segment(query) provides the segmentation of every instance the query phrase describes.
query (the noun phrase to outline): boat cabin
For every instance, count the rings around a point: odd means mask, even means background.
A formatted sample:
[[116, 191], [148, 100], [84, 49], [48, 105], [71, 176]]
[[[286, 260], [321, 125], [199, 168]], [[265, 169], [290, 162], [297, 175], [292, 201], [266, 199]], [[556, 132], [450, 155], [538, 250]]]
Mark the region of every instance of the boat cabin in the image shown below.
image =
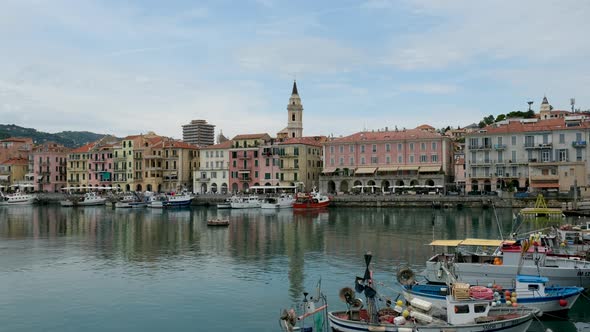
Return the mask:
[[478, 321], [484, 317], [487, 317], [490, 309], [490, 302], [486, 300], [457, 300], [451, 295], [447, 295], [447, 313], [448, 323], [453, 325], [470, 324], [478, 323]]
[[545, 277], [526, 275], [517, 275], [516, 279], [516, 283], [515, 292], [521, 297], [542, 297], [546, 296], [545, 289], [547, 283], [549, 279]]

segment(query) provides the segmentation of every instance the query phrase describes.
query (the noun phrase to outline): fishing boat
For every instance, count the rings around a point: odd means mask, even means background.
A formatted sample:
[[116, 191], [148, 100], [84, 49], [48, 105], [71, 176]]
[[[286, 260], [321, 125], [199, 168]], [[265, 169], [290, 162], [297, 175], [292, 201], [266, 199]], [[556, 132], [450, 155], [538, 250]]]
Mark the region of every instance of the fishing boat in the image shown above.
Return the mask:
[[525, 240], [511, 241], [479, 239], [468, 239], [462, 240], [435, 240], [430, 245], [440, 247], [455, 248], [455, 253], [442, 253], [432, 256], [426, 263], [425, 278], [430, 281], [448, 283], [448, 278], [443, 269], [448, 269], [457, 280], [474, 285], [485, 285], [492, 283], [503, 285], [513, 285], [517, 274], [532, 275], [539, 275], [549, 278], [548, 286], [576, 286], [586, 288], [590, 288], [590, 262], [582, 260], [549, 255], [552, 250], [534, 241]]
[[247, 196], [242, 196], [236, 197], [236, 199], [231, 201], [231, 208], [234, 209], [239, 209], [260, 208], [261, 206], [261, 202], [258, 197], [259, 196], [254, 195], [251, 195]]
[[[540, 310], [539, 315], [546, 313], [553, 315], [562, 315], [568, 312], [577, 300], [583, 290], [581, 287], [545, 287], [549, 280], [545, 277], [521, 275], [516, 275], [516, 288], [502, 288], [500, 285], [488, 284], [489, 287], [481, 286], [470, 286], [469, 291], [470, 297], [487, 300], [491, 300], [495, 302], [494, 306], [509, 305], [513, 303], [517, 303], [521, 305], [536, 308]], [[405, 289], [403, 293], [406, 300], [410, 301], [415, 298], [424, 300], [446, 309], [446, 296], [449, 295], [451, 288], [445, 284], [440, 284], [424, 282], [422, 283], [406, 283], [401, 286]]]
[[292, 195], [282, 194], [278, 196], [270, 196], [265, 198], [261, 204], [261, 209], [281, 209], [292, 208], [293, 204], [295, 200]]
[[0, 205], [5, 205], [9, 206], [14, 205], [31, 205], [37, 200], [35, 195], [18, 192], [11, 194], [5, 194], [0, 191]]
[[82, 206], [96, 206], [105, 205], [106, 203], [106, 198], [102, 197], [95, 192], [87, 192], [89, 193], [85, 193], [81, 200], [76, 203], [75, 205]]
[[207, 221], [207, 226], [229, 226], [230, 222], [229, 223], [229, 219], [222, 219], [216, 218], [218, 219], [211, 219]]
[[327, 298], [321, 291], [321, 279], [317, 285], [316, 290], [317, 292], [315, 296], [308, 296], [309, 292], [303, 292], [303, 299], [296, 304], [296, 308], [284, 309], [280, 317], [279, 321], [282, 331], [288, 332], [295, 331], [301, 331], [306, 332], [310, 331], [319, 332], [328, 332], [327, 309], [328, 309]]
[[[472, 299], [466, 295], [464, 284], [458, 283], [453, 287], [452, 295], [446, 295], [446, 310], [442, 312], [436, 312], [431, 303], [417, 298], [408, 301], [409, 305], [405, 306], [402, 300], [395, 301], [395, 305], [392, 309], [393, 300], [382, 297], [378, 292], [369, 267], [372, 255], [368, 252], [365, 256], [366, 269], [363, 277], [356, 277], [354, 289], [346, 287], [340, 291], [340, 297], [347, 305], [347, 310], [328, 312], [328, 318], [332, 330], [346, 332], [371, 331], [401, 332], [422, 331], [436, 332], [445, 331], [463, 332], [498, 331], [523, 332], [527, 330], [531, 323], [534, 315], [538, 310], [520, 306], [514, 307], [494, 307], [489, 300]], [[366, 304], [360, 299], [355, 298], [355, 292], [365, 294]], [[383, 308], [379, 308], [382, 302], [386, 304]]]
[[127, 193], [116, 202], [115, 203], [115, 207], [118, 208], [142, 208], [147, 206], [147, 204], [137, 193], [131, 192], [133, 193]]
[[330, 202], [330, 197], [323, 195], [315, 190], [309, 193], [298, 193], [295, 201], [293, 204], [293, 209], [309, 209], [324, 208], [329, 206]]
[[166, 197], [163, 195], [158, 194], [149, 192], [146, 192], [146, 199], [147, 207], [159, 209], [161, 209], [165, 207]]
[[184, 192], [179, 194], [178, 193], [174, 193], [168, 194], [165, 196], [166, 198], [164, 206], [167, 208], [179, 207], [183, 207], [191, 205], [192, 197], [188, 192]]

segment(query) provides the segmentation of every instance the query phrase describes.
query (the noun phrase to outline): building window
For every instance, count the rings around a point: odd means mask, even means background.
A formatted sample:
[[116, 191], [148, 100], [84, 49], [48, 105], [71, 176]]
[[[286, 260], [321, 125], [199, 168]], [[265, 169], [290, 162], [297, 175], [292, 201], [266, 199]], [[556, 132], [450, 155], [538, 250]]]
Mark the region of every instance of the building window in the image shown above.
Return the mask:
[[349, 148], [349, 152], [352, 153], [354, 152], [354, 145], [350, 145]]
[[512, 136], [511, 139], [511, 143], [514, 147], [517, 143], [515, 142], [517, 141], [516, 136]]
[[365, 145], [361, 145], [360, 148], [361, 146], [361, 151], [359, 152], [364, 153], [365, 151]]
[[584, 150], [580, 149], [576, 149], [576, 161], [582, 161], [582, 151]]
[[386, 163], [389, 164], [391, 163], [391, 159], [390, 156], [386, 156]]
[[409, 163], [414, 163], [414, 155], [410, 155], [409, 158]]
[[576, 133], [576, 141], [578, 142], [582, 141], [582, 133]]
[[400, 143], [398, 143], [397, 148], [398, 148], [398, 152], [401, 152], [402, 150], [402, 144]]
[[420, 155], [420, 162], [422, 163], [427, 162], [427, 156], [425, 155]]
[[350, 157], [349, 160], [350, 167], [351, 166], [355, 165], [354, 164], [354, 157]]
[[399, 164], [403, 163], [403, 156], [402, 155], [398, 155], [398, 162]]
[[386, 145], [386, 152], [390, 152], [391, 150], [390, 144], [388, 142]]
[[470, 138], [469, 148], [472, 149], [478, 148], [479, 143], [479, 139], [477, 138]]
[[365, 165], [365, 157], [361, 157], [361, 165]]
[[331, 158], [330, 161], [330, 165], [333, 166], [334, 166], [335, 163], [334, 158]]
[[409, 146], [410, 151], [414, 151], [414, 143], [410, 143]]
[[512, 152], [511, 150], [511, 162], [515, 163], [516, 161], [517, 163], [516, 153], [517, 152], [513, 150]]
[[378, 162], [378, 157], [374, 156], [372, 156], [371, 159], [371, 163], [373, 164], [377, 164]]
[[330, 146], [330, 153], [333, 154], [334, 152], [334, 146]]
[[437, 154], [433, 154], [432, 156], [431, 154], [431, 162], [438, 162], [438, 156]]
[[377, 152], [377, 146], [378, 145], [374, 144], [372, 146], [372, 152], [375, 153]]
[[502, 163], [503, 161], [503, 151], [498, 151], [497, 154], [498, 162]]
[[426, 144], [425, 143], [421, 143], [421, 151], [424, 151], [426, 148]]
[[437, 150], [437, 144], [436, 142], [432, 142], [431, 147], [432, 150], [435, 151]]
[[567, 149], [562, 149], [558, 150], [558, 161], [566, 161], [568, 160], [567, 156], [568, 157]]
[[542, 161], [545, 162], [549, 162], [550, 160], [550, 152], [549, 150], [545, 150], [541, 152], [542, 156]]
[[341, 157], [339, 159], [339, 165], [342, 166], [344, 165], [344, 159], [345, 158]]
[[341, 146], [339, 146], [339, 152], [342, 153], [343, 153], [344, 148], [341, 144]]

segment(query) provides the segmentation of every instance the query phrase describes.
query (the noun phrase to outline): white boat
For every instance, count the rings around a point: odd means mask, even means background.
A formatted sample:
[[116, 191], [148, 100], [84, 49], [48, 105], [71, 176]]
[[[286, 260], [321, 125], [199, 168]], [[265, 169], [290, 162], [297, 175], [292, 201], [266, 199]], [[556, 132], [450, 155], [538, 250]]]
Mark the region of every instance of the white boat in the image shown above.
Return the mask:
[[107, 199], [103, 197], [102, 197], [95, 192], [87, 192], [89, 193], [85, 193], [83, 197], [80, 201], [76, 203], [76, 205], [81, 206], [94, 206], [105, 205]]
[[8, 205], [6, 206], [14, 205], [31, 205], [36, 201], [36, 196], [31, 194], [27, 194], [19, 192], [12, 194], [3, 194], [0, 190], [0, 205]]
[[231, 208], [234, 209], [261, 208], [261, 203], [258, 197], [254, 195], [251, 195], [247, 196], [237, 197], [236, 200], [231, 202]]
[[186, 193], [182, 193], [180, 194], [168, 194], [165, 196], [166, 200], [165, 199], [164, 207], [168, 208], [175, 207], [179, 207], [188, 206], [190, 205], [192, 200], [192, 196], [190, 194]]
[[[328, 312], [329, 325], [333, 331], [352, 332], [364, 331], [409, 332], [416, 331], [439, 332], [443, 331], [466, 332], [500, 331], [519, 332], [525, 332], [532, 322], [534, 316], [539, 310], [520, 306], [516, 307], [494, 307], [489, 300], [478, 300], [467, 297], [462, 284], [455, 284], [452, 295], [445, 296], [446, 308], [444, 312], [437, 313], [432, 303], [418, 299], [411, 301], [408, 306], [404, 306], [403, 301], [397, 301], [392, 309], [390, 302], [376, 291], [376, 284], [369, 269], [371, 254], [365, 255], [366, 269], [364, 277], [356, 277], [354, 289], [346, 287], [340, 291], [340, 298], [347, 304], [348, 310]], [[366, 303], [355, 297], [355, 292], [364, 294]], [[385, 302], [385, 307], [379, 308], [381, 302]]]
[[139, 208], [146, 207], [147, 203], [141, 199], [141, 197], [136, 193], [127, 193], [119, 200], [115, 203], [115, 207], [118, 208]]
[[[447, 268], [459, 281], [475, 285], [485, 285], [492, 283], [503, 285], [513, 285], [516, 275], [520, 274], [527, 275], [541, 275], [548, 278], [549, 282], [548, 286], [576, 286], [590, 289], [590, 262], [583, 260], [548, 255], [550, 249], [540, 245], [532, 245], [530, 241], [524, 240], [516, 242], [510, 241], [475, 239], [467, 239], [463, 240], [446, 240], [432, 241], [432, 246], [479, 248], [477, 250], [465, 251], [458, 248], [454, 254], [436, 254], [426, 262], [425, 278], [430, 281], [448, 283], [448, 279], [443, 271]], [[491, 252], [483, 248], [492, 248]]]
[[282, 194], [278, 196], [274, 196], [266, 197], [261, 204], [261, 209], [281, 209], [292, 208], [293, 204], [296, 201], [292, 195]]
[[147, 195], [147, 207], [160, 209], [165, 207], [166, 198], [164, 195], [160, 195], [151, 193]]
[[[583, 291], [582, 287], [545, 287], [548, 282], [548, 278], [535, 276], [518, 275], [516, 278], [516, 287], [505, 289], [498, 285], [487, 285], [493, 287], [475, 286], [470, 286], [470, 296], [495, 301], [497, 306], [505, 305], [510, 305], [514, 302], [524, 306], [536, 308], [540, 310], [539, 314], [548, 313], [555, 315], [567, 314], [567, 312], [574, 304]], [[419, 283], [411, 283], [403, 286], [404, 290], [403, 294], [408, 302], [416, 298], [428, 301], [439, 307], [446, 309], [446, 297], [450, 292], [450, 287], [445, 284]]]

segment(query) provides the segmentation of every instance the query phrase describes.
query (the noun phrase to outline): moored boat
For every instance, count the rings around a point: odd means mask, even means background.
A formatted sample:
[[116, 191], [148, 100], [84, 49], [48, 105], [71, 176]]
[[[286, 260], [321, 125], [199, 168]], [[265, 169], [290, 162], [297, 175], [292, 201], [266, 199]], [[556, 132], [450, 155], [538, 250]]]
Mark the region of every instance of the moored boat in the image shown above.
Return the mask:
[[188, 206], [190, 205], [192, 200], [192, 196], [190, 194], [186, 193], [172, 193], [165, 195], [166, 199], [164, 205], [165, 208], [180, 207]]
[[[516, 278], [516, 288], [503, 288], [498, 285], [487, 285], [493, 287], [475, 286], [470, 286], [470, 296], [495, 302], [494, 306], [507, 305], [514, 303], [525, 306], [535, 308], [540, 310], [539, 315], [549, 313], [553, 315], [566, 313], [574, 304], [584, 289], [580, 287], [545, 287], [548, 281], [545, 277], [518, 275]], [[449, 295], [451, 289], [447, 284], [425, 283], [412, 283], [403, 285], [404, 291], [404, 297], [409, 301], [416, 298], [431, 302], [432, 304], [446, 309], [446, 296]]]
[[[527, 240], [517, 241], [511, 241], [476, 239], [467, 239], [463, 240], [441, 240], [433, 241], [430, 245], [457, 248], [456, 252], [452, 254], [438, 254], [431, 257], [426, 263], [425, 277], [430, 281], [448, 283], [446, 275], [442, 273], [444, 268], [448, 269], [459, 281], [475, 285], [485, 285], [489, 283], [494, 283], [502, 285], [512, 285], [517, 274], [530, 275], [541, 275], [549, 279], [548, 286], [576, 286], [586, 288], [590, 288], [590, 262], [582, 260], [549, 255], [551, 249]], [[458, 247], [479, 248], [475, 250], [462, 250]]]
[[282, 194], [278, 196], [270, 196], [265, 198], [261, 204], [261, 209], [281, 209], [292, 208], [293, 204], [295, 200], [292, 195]]
[[251, 195], [247, 196], [238, 197], [234, 200], [232, 200], [231, 204], [231, 209], [236, 209], [261, 208], [261, 202], [258, 197], [259, 196], [254, 195]]
[[15, 205], [31, 205], [37, 200], [35, 195], [18, 192], [11, 194], [5, 194], [0, 191], [0, 205], [8, 205], [6, 206]]
[[[435, 312], [431, 303], [418, 299], [411, 301], [404, 307], [403, 301], [396, 301], [395, 306], [391, 308], [392, 302], [378, 293], [369, 266], [371, 258], [370, 253], [365, 255], [366, 269], [364, 277], [357, 277], [353, 288], [343, 288], [340, 293], [340, 298], [347, 303], [347, 310], [329, 312], [328, 317], [332, 331], [352, 332], [364, 331], [369, 332], [376, 331], [399, 332], [424, 331], [435, 332], [445, 331], [462, 332], [503, 331], [518, 332], [525, 332], [532, 322], [533, 316], [539, 310], [523, 307], [493, 307], [490, 301], [473, 299], [465, 296], [463, 285], [459, 284], [454, 285], [453, 295], [446, 295], [446, 311], [439, 313]], [[355, 292], [365, 294], [366, 303], [359, 299], [355, 298]], [[379, 308], [380, 304], [385, 302], [385, 307]]]
[[229, 219], [222, 219], [216, 218], [218, 219], [209, 219], [207, 222], [207, 226], [229, 226], [230, 222], [229, 223]]
[[295, 201], [293, 204], [293, 209], [307, 209], [324, 208], [329, 206], [330, 202], [330, 197], [323, 195], [316, 191], [313, 191], [309, 193], [298, 193]]
[[83, 206], [96, 206], [105, 205], [107, 199], [101, 196], [94, 192], [89, 192], [84, 194], [83, 198], [74, 205]]

